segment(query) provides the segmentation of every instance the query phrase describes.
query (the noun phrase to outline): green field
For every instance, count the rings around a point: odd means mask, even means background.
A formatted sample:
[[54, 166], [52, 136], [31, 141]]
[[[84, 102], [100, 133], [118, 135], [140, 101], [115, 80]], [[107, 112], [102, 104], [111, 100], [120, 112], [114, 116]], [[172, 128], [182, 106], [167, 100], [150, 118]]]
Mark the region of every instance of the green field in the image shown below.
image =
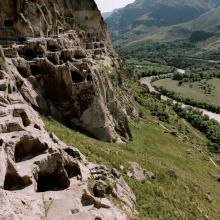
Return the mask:
[[203, 102], [207, 103], [208, 104], [216, 106], [220, 106], [220, 79], [215, 78], [210, 80], [206, 81], [208, 85], [212, 88], [210, 94], [206, 94], [204, 89], [201, 88], [201, 82], [204, 83], [205, 81], [189, 83], [190, 82], [184, 83], [180, 86], [178, 85], [178, 81], [173, 80], [169, 78], [165, 79], [163, 79], [153, 82], [153, 86], [154, 85], [158, 87], [162, 86], [164, 88], [169, 91], [172, 91], [184, 98], [190, 98], [196, 101]]
[[[144, 93], [138, 86], [134, 89], [137, 91], [136, 100], [143, 105], [140, 106], [142, 117], [140, 123], [131, 123], [131, 129], [134, 137], [132, 142], [125, 145], [106, 143], [90, 138], [85, 135], [75, 131], [71, 130], [50, 118], [43, 117], [47, 130], [54, 133], [62, 140], [68, 144], [78, 148], [90, 160], [94, 162], [104, 164], [110, 168], [115, 166], [118, 170], [121, 164], [126, 168], [122, 172], [124, 177], [134, 192], [137, 198], [137, 210], [139, 214], [137, 219], [142, 220], [153, 220], [188, 219], [193, 220], [200, 219], [205, 219], [205, 215], [209, 215], [209, 219], [216, 220], [220, 219], [220, 183], [215, 180], [210, 174], [220, 175], [220, 172], [210, 161], [206, 160], [209, 154], [206, 147], [206, 139], [196, 130], [183, 120], [177, 117], [175, 113], [168, 107], [156, 100], [148, 94]], [[156, 178], [154, 181], [141, 183], [126, 175], [129, 165], [129, 161], [134, 161], [140, 164], [144, 170], [155, 172]], [[162, 109], [169, 114], [169, 123], [165, 123], [158, 121], [157, 117], [153, 117], [150, 112], [149, 108]], [[173, 128], [177, 128], [177, 136], [167, 131]], [[206, 193], [210, 193], [214, 201], [208, 201]], [[190, 150], [190, 155], [186, 152]], [[170, 175], [173, 173], [177, 175]]]

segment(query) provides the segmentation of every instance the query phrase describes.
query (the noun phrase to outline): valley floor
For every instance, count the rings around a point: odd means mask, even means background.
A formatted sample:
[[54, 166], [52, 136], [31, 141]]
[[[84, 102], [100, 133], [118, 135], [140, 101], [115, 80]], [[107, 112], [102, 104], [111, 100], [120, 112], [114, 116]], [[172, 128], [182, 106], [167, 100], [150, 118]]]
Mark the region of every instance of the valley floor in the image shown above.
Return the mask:
[[188, 83], [184, 83], [180, 86], [178, 85], [178, 81], [173, 80], [170, 78], [166, 78], [168, 79], [162, 79], [154, 82], [153, 85], [157, 86], [158, 87], [162, 86], [166, 89], [174, 92], [185, 98], [191, 98], [197, 101], [200, 101], [205, 102], [212, 105], [219, 106], [220, 106], [220, 79], [218, 78], [211, 79], [206, 81], [207, 85], [210, 85], [211, 89], [211, 93], [209, 94], [205, 94], [205, 91], [200, 87], [202, 86], [201, 82]]

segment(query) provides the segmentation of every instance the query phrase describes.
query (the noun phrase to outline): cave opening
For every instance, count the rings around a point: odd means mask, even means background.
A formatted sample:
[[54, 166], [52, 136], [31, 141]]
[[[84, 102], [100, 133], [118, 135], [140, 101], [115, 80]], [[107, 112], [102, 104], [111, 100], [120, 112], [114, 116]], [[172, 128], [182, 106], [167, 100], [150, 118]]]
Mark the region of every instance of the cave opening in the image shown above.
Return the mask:
[[81, 157], [79, 151], [69, 148], [64, 149], [64, 151], [70, 156], [75, 159], [80, 159]]
[[87, 75], [87, 81], [93, 81], [93, 79], [91, 75]]
[[58, 172], [58, 170], [55, 170], [53, 173], [41, 172], [38, 174], [37, 187], [37, 192], [55, 191], [62, 190], [63, 190], [69, 187], [70, 183], [68, 176], [64, 173], [66, 172]]
[[59, 63], [58, 59], [56, 59], [55, 55], [49, 54], [51, 55], [48, 55], [47, 59], [52, 63], [55, 65], [58, 65]]
[[32, 49], [28, 48], [27, 48], [23, 50], [18, 50], [19, 55], [25, 59], [27, 60], [31, 60], [37, 57], [36, 56], [36, 55]]
[[16, 144], [15, 149], [14, 158], [15, 156], [15, 161], [18, 162], [24, 161], [32, 158], [44, 153], [48, 148], [47, 144], [46, 143], [42, 143], [38, 140], [40, 139], [31, 139], [27, 137], [28, 138], [25, 138]]
[[27, 68], [18, 66], [17, 69], [21, 76], [25, 78], [27, 78], [29, 75]]
[[5, 20], [4, 22], [4, 26], [7, 27], [13, 27], [14, 25], [14, 20]]
[[33, 64], [31, 65], [30, 66], [31, 72], [33, 76], [36, 76], [41, 74], [42, 73], [38, 65], [34, 64], [36, 65]]
[[72, 82], [73, 81], [75, 83], [79, 83], [83, 81], [84, 81], [84, 79], [81, 74], [77, 71], [71, 71]]
[[31, 123], [31, 122], [26, 112], [22, 109], [15, 109], [13, 113], [13, 116], [16, 117], [20, 117], [22, 120], [22, 122], [24, 126], [25, 127], [29, 126]]
[[82, 59], [86, 57], [86, 55], [80, 50], [76, 50], [74, 56], [74, 58], [78, 60], [78, 59]]
[[19, 37], [18, 40], [20, 44], [21, 42], [21, 44], [25, 43], [27, 39], [24, 37]]
[[69, 178], [75, 177], [79, 175], [81, 176], [81, 173], [79, 165], [75, 164], [69, 164], [65, 166], [65, 169], [67, 173]]
[[24, 177], [20, 177], [16, 171], [14, 169], [13, 173], [11, 170], [11, 172], [7, 172], [5, 177], [4, 184], [4, 189], [7, 190], [11, 190], [11, 191], [15, 190], [19, 190], [24, 188], [32, 184], [32, 182], [30, 178], [26, 176]]

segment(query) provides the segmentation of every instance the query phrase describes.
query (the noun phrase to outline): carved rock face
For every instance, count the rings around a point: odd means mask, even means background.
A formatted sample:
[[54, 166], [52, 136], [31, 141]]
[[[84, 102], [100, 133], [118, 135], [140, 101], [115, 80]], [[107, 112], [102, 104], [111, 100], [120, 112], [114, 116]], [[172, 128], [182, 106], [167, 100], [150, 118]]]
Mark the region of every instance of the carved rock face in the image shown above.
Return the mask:
[[[134, 218], [134, 209], [135, 197], [127, 185], [122, 178], [112, 175], [111, 171], [102, 166], [98, 166], [87, 161], [83, 155], [75, 148], [67, 146], [63, 143], [53, 134], [48, 134], [44, 129], [43, 123], [38, 114], [23, 98], [30, 99], [34, 97], [35, 91], [24, 92], [25, 88], [29, 89], [32, 87], [24, 87], [22, 83], [28, 83], [21, 76], [13, 64], [11, 59], [5, 59], [0, 48], [0, 58], [1, 62], [0, 73], [0, 83], [5, 85], [0, 94], [0, 215], [3, 220], [28, 219], [46, 219], [50, 220], [55, 219], [94, 219], [98, 216], [106, 220], [116, 219], [121, 220]], [[114, 192], [123, 203], [123, 211], [114, 206], [107, 198], [100, 199], [90, 194], [87, 189], [90, 178], [100, 180], [104, 177], [115, 187]], [[86, 102], [86, 98], [82, 98], [82, 102]], [[32, 104], [37, 106], [37, 102]], [[111, 196], [113, 195], [113, 191], [111, 191]], [[31, 81], [30, 77], [27, 78]]]
[[[116, 68], [118, 63], [106, 33], [105, 25], [94, 1], [90, 0], [77, 1], [75, 0], [61, 0], [57, 1], [41, 0], [12, 1], [8, 0], [6, 4], [0, 3], [3, 12], [0, 16], [0, 42], [8, 46], [4, 51], [7, 57], [11, 58], [19, 73], [21, 75], [18, 88], [27, 101], [31, 103], [36, 109], [42, 113], [50, 114], [71, 127], [76, 127], [90, 135], [96, 138], [106, 141], [122, 142], [132, 138], [128, 125], [126, 114], [115, 97], [114, 90], [108, 76], [108, 72], [99, 71], [104, 67]], [[17, 44], [9, 47], [11, 41], [15, 41]]]

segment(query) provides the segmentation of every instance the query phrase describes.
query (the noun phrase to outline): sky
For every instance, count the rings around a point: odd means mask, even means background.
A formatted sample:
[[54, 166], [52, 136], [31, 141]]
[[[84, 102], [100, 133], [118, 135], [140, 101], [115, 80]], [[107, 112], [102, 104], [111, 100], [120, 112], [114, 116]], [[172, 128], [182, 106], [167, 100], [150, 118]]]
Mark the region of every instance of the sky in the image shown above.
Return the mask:
[[117, 8], [120, 8], [125, 6], [130, 3], [134, 2], [134, 0], [95, 0], [95, 2], [96, 2], [98, 6], [102, 13], [103, 12], [110, 12]]

